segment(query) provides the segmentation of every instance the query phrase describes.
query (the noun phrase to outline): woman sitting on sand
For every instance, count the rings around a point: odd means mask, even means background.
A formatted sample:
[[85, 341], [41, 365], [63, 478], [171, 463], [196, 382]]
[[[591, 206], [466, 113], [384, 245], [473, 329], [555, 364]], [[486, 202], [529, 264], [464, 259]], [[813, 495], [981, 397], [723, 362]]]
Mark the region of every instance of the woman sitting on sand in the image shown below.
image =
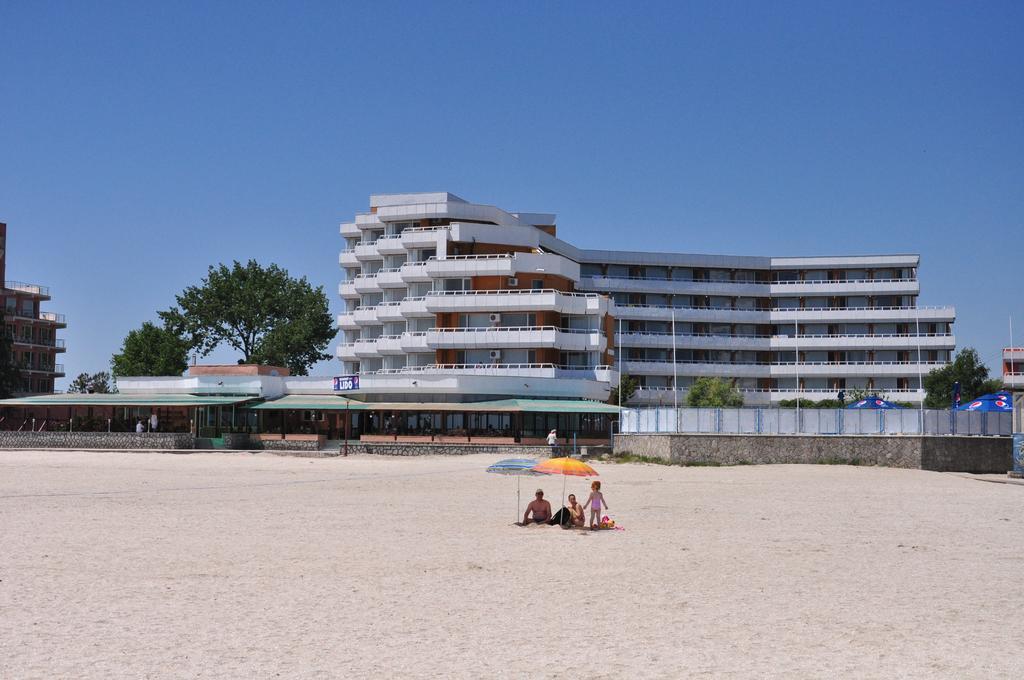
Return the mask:
[[583, 527], [585, 524], [585, 510], [583, 506], [577, 502], [577, 500], [574, 494], [570, 494], [568, 497], [568, 508], [570, 516], [570, 525], [573, 527]]

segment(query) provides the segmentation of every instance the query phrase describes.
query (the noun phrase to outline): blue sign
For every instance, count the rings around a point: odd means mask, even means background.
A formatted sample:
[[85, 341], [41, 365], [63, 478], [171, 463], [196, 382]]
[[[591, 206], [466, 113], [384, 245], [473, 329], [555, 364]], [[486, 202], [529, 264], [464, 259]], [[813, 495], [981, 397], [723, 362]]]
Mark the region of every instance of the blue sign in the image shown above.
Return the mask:
[[350, 391], [359, 389], [359, 375], [348, 375], [346, 376], [342, 376], [334, 377], [334, 391]]
[[1013, 458], [1014, 472], [1020, 473], [1024, 473], [1024, 433], [1013, 433]]

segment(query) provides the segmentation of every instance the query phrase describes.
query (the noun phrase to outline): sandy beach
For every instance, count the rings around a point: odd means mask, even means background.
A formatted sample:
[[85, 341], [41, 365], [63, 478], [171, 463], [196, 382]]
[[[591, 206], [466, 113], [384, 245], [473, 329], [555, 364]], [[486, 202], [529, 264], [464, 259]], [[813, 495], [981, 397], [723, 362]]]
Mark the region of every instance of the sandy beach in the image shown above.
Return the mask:
[[[267, 455], [0, 451], [0, 678], [608, 677], [938, 677], [1017, 678], [1024, 674], [1020, 643], [1024, 487], [929, 472], [838, 466], [751, 466], [709, 469], [596, 463], [613, 516], [625, 530], [591, 533], [513, 526], [515, 480], [483, 473], [494, 457], [301, 459]], [[524, 502], [539, 484], [553, 501], [561, 494], [561, 478], [524, 479]], [[569, 490], [584, 494], [585, 481], [570, 478]]]

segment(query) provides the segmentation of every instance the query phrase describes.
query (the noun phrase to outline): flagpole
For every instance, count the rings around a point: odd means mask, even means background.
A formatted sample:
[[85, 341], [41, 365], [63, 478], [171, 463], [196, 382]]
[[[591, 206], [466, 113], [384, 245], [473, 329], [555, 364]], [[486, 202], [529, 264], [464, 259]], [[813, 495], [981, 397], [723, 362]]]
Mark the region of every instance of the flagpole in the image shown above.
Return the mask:
[[919, 383], [920, 401], [919, 406], [921, 435], [924, 435], [924, 399], [923, 390], [924, 392], [923, 382], [921, 346], [921, 338], [919, 316], [919, 308], [915, 301], [915, 315], [918, 371]]
[[677, 432], [678, 430], [678, 411], [679, 407], [678, 400], [678, 374], [676, 350], [676, 333], [675, 312], [673, 306], [672, 313], [672, 323], [671, 327], [672, 335], [672, 349], [673, 371], [673, 388], [675, 416], [677, 423]]
[[795, 346], [795, 362], [796, 384], [796, 434], [800, 434], [800, 389], [799, 366], [799, 322], [797, 318], [794, 324], [795, 336], [794, 334]]
[[[619, 417], [621, 421], [622, 395], [622, 349], [621, 345], [622, 339], [622, 320], [621, 316], [618, 320], [618, 333], [615, 339], [616, 360], [619, 374], [619, 385], [617, 394], [618, 400], [618, 407], [620, 410]], [[621, 431], [621, 423], [620, 421], [620, 433]]]

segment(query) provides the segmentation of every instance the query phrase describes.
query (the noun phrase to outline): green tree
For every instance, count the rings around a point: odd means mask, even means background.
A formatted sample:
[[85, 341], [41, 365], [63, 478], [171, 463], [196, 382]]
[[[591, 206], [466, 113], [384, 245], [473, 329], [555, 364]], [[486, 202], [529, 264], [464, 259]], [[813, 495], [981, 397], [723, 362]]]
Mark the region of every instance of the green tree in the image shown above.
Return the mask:
[[171, 331], [184, 337], [189, 347], [206, 356], [224, 342], [242, 354], [242, 362], [287, 366], [294, 375], [306, 375], [313, 364], [332, 357], [325, 350], [337, 332], [330, 314], [328, 300], [321, 286], [314, 288], [305, 278], [296, 279], [273, 263], [265, 268], [251, 259], [245, 266], [236, 261], [230, 269], [224, 264], [210, 268], [201, 285], [188, 287], [176, 299], [178, 305], [159, 314]]
[[9, 398], [15, 392], [20, 391], [22, 376], [12, 356], [12, 337], [6, 326], [3, 309], [0, 309], [0, 398]]
[[82, 372], [70, 384], [67, 391], [70, 393], [89, 393], [104, 394], [116, 392], [112, 384], [111, 375], [107, 372], [100, 372], [92, 374]]
[[954, 382], [960, 382], [962, 403], [970, 401], [978, 396], [1001, 389], [1001, 381], [997, 379], [989, 379], [989, 371], [974, 348], [967, 347], [958, 352], [952, 363], [941, 368], [933, 369], [924, 378], [924, 386], [926, 391], [925, 406], [931, 408], [949, 408], [952, 404]]
[[639, 387], [639, 380], [623, 373], [619, 383], [612, 386], [607, 404], [608, 403], [612, 405], [619, 405], [619, 384], [621, 384], [622, 397], [621, 402], [624, 406], [628, 401], [635, 394]]
[[702, 377], [696, 379], [688, 391], [686, 403], [688, 407], [724, 408], [729, 407], [739, 407], [743, 405], [743, 398], [740, 392], [728, 381], [718, 378]]
[[120, 353], [113, 355], [111, 362], [113, 376], [180, 376], [186, 370], [189, 347], [187, 341], [168, 328], [157, 326], [150, 322], [144, 322], [140, 328], [130, 331], [124, 339]]

